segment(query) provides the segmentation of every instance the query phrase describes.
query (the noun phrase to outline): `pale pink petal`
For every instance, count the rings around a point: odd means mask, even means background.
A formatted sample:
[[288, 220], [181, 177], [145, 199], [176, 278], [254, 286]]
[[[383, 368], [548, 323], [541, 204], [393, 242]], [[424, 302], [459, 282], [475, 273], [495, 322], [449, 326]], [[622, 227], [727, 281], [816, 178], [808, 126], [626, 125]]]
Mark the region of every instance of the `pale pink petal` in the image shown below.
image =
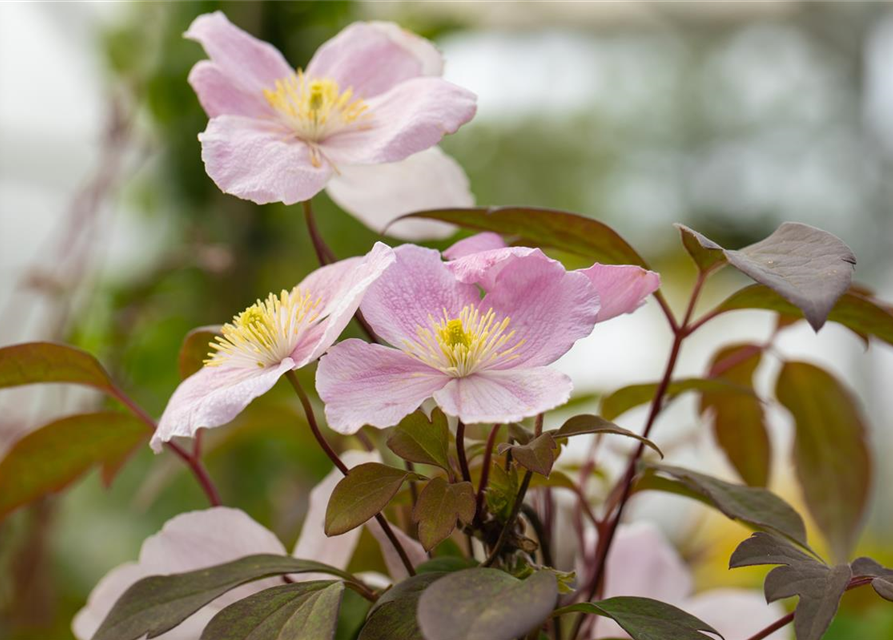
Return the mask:
[[370, 118], [363, 128], [337, 133], [326, 139], [320, 145], [327, 158], [340, 168], [345, 165], [396, 162], [438, 144], [445, 135], [454, 133], [474, 116], [476, 109], [476, 96], [469, 91], [439, 78], [421, 77], [403, 82], [385, 93], [367, 101]]
[[242, 91], [263, 97], [263, 90], [274, 86], [276, 80], [290, 76], [294, 71], [275, 47], [254, 37], [231, 23], [221, 11], [198, 16], [192, 23], [184, 36], [200, 43], [212, 61], [231, 82]]
[[396, 261], [368, 290], [360, 307], [365, 318], [377, 335], [396, 347], [403, 347], [406, 340], [416, 340], [418, 327], [429, 327], [429, 315], [439, 319], [444, 309], [450, 317], [457, 317], [464, 306], [480, 303], [480, 293], [474, 285], [459, 283], [446, 267], [437, 251], [412, 245], [403, 245], [395, 249]]
[[119, 597], [135, 582], [147, 576], [143, 568], [136, 563], [125, 563], [113, 569], [100, 580], [89, 595], [87, 603], [75, 616], [72, 622], [72, 631], [77, 640], [90, 640]]
[[516, 421], [550, 410], [567, 402], [573, 387], [571, 380], [563, 373], [544, 367], [484, 371], [467, 377], [453, 379], [442, 389], [434, 393], [434, 399], [446, 414], [457, 417], [465, 423], [499, 422], [504, 423]]
[[501, 273], [507, 268], [522, 260], [528, 259], [540, 261], [554, 265], [553, 269], [556, 275], [564, 271], [559, 262], [549, 258], [539, 248], [517, 247], [504, 247], [476, 252], [472, 252], [452, 260], [448, 263], [447, 267], [460, 282], [480, 285], [486, 292], [494, 289]]
[[[786, 611], [780, 603], [767, 604], [764, 597], [759, 591], [733, 588], [725, 588], [712, 590], [698, 594], [685, 603], [683, 608], [689, 613], [710, 624], [727, 640], [743, 640], [750, 637], [785, 615]], [[792, 637], [791, 624], [767, 636], [767, 640], [788, 640]]]
[[223, 114], [210, 120], [205, 131], [198, 136], [202, 147], [202, 157], [208, 174], [223, 192], [261, 204], [281, 202], [291, 205], [311, 198], [323, 189], [332, 172], [332, 168], [323, 156], [315, 167], [312, 162], [309, 147], [284, 128], [272, 121]]
[[392, 426], [419, 407], [423, 401], [445, 385], [449, 379], [440, 372], [395, 349], [351, 338], [336, 345], [319, 362], [316, 379], [316, 388], [325, 405], [325, 412], [330, 428], [342, 434], [353, 434], [366, 424], [381, 428]]
[[318, 295], [321, 299], [319, 312], [322, 319], [312, 333], [298, 344], [291, 357], [295, 360], [295, 368], [299, 368], [316, 359], [335, 342], [356, 312], [364, 295], [368, 289], [395, 260], [395, 252], [385, 244], [378, 242], [368, 254], [359, 260], [350, 259], [321, 268], [306, 278], [299, 286], [308, 290], [313, 298]]
[[207, 114], [211, 118], [221, 115], [238, 115], [257, 118], [263, 117], [272, 112], [262, 93], [245, 89], [224, 72], [218, 65], [208, 60], [202, 60], [194, 65], [188, 76], [188, 81], [196, 93], [200, 103]]
[[[391, 542], [377, 521], [373, 519], [367, 522], [366, 526], [378, 542], [389, 573], [394, 582], [398, 582], [409, 577], [408, 573], [399, 555]], [[406, 553], [410, 562], [414, 568], [429, 559], [422, 545], [395, 526], [391, 525], [392, 530]]]
[[506, 248], [506, 243], [500, 235], [492, 232], [482, 232], [458, 241], [443, 252], [443, 256], [449, 260], [454, 260], [468, 256], [480, 252]]
[[358, 22], [350, 25], [320, 47], [314, 55], [306, 70], [307, 76], [315, 78], [332, 78], [338, 82], [342, 90], [352, 88], [356, 96], [367, 99], [387, 91], [398, 84], [412, 78], [429, 75], [439, 75], [442, 71], [442, 58], [436, 48], [428, 41], [401, 28], [396, 24], [384, 22]]
[[436, 146], [399, 162], [370, 165], [345, 165], [340, 167], [340, 174], [331, 179], [326, 188], [328, 194], [339, 206], [356, 217], [373, 230], [406, 240], [445, 238], [455, 232], [455, 226], [437, 221], [418, 219], [401, 221], [389, 227], [391, 222], [403, 214], [432, 209], [473, 206], [474, 198], [470, 191], [468, 178], [458, 163]]
[[249, 369], [221, 366], [206, 366], [182, 382], [171, 397], [149, 445], [157, 452], [161, 451], [163, 444], [178, 436], [193, 437], [199, 428], [210, 428], [226, 424], [234, 418], [253, 400], [271, 389], [282, 375], [296, 366], [292, 358], [286, 358], [277, 366], [264, 368]]
[[601, 306], [598, 316], [598, 322], [603, 322], [619, 315], [633, 312], [644, 303], [644, 299], [660, 287], [660, 277], [657, 273], [632, 265], [604, 265], [596, 263], [592, 267], [579, 271], [588, 277], [599, 296]]

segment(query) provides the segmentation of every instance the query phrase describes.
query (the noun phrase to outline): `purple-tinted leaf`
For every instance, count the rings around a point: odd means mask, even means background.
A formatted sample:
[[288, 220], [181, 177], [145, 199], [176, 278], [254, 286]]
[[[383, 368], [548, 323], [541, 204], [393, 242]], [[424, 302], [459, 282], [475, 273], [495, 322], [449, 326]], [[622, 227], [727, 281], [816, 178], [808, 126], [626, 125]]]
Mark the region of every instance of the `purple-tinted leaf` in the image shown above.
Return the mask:
[[550, 433], [544, 433], [525, 444], [514, 445], [505, 443], [499, 444], [498, 453], [502, 454], [507, 451], [511, 451], [514, 459], [517, 463], [528, 470], [546, 477], [550, 475], [556, 456], [557, 445]]
[[893, 602], [893, 581], [882, 578], [875, 578], [871, 583], [873, 588], [878, 595], [887, 600]]
[[[658, 387], [659, 383], [644, 383], [627, 386], [617, 390], [602, 399], [601, 406], [601, 415], [608, 420], [613, 420], [627, 411], [638, 406], [651, 402]], [[665, 395], [668, 400], [690, 391], [737, 393], [754, 396], [753, 390], [721, 379], [713, 379], [692, 378], [678, 380], [671, 382]]]
[[430, 421], [422, 411], [418, 410], [407, 416], [393, 429], [388, 437], [387, 444], [392, 451], [403, 459], [415, 463], [435, 465], [449, 471], [450, 465], [448, 456], [449, 450], [449, 430], [446, 415], [437, 407], [432, 413]]
[[114, 387], [107, 373], [96, 359], [86, 352], [66, 345], [44, 342], [34, 342], [21, 344], [0, 348], [0, 388], [39, 383], [70, 383], [90, 386], [109, 393]]
[[719, 265], [726, 263], [726, 259], [723, 248], [711, 241], [698, 232], [684, 225], [676, 223], [675, 226], [680, 232], [683, 245], [701, 272], [707, 272]]
[[424, 640], [418, 621], [418, 603], [425, 589], [447, 574], [441, 572], [426, 572], [409, 578], [397, 584], [382, 595], [373, 606], [357, 640]]
[[859, 557], [850, 564], [856, 576], [871, 576], [880, 577], [893, 580], [893, 569], [886, 568], [872, 558], [864, 557]]
[[557, 430], [549, 432], [554, 438], [565, 438], [579, 435], [594, 434], [612, 434], [631, 438], [641, 442], [655, 451], [663, 458], [663, 453], [652, 441], [624, 428], [618, 426], [602, 417], [589, 414], [580, 414], [569, 419]]
[[178, 358], [178, 368], [181, 379], [185, 379], [202, 369], [205, 361], [213, 350], [210, 345], [221, 335], [221, 325], [209, 325], [193, 329], [187, 334], [182, 343]]
[[471, 482], [449, 483], [439, 477], [430, 481], [421, 492], [412, 514], [413, 520], [418, 523], [419, 540], [427, 552], [449, 536], [455, 528], [458, 520], [470, 525], [475, 515], [476, 504], [475, 492]]
[[672, 605], [648, 598], [621, 596], [595, 602], [581, 603], [558, 609], [554, 615], [577, 612], [602, 616], [612, 619], [630, 635], [633, 640], [713, 640], [702, 632], [709, 632], [722, 637], [714, 628], [694, 616]]

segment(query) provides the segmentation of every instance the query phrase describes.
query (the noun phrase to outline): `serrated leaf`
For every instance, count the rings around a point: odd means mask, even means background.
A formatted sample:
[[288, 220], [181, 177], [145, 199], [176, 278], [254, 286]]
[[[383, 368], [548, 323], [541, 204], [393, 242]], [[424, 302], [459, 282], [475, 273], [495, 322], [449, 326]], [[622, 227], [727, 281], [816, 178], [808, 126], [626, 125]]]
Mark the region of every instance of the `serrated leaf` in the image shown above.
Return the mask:
[[178, 368], [181, 379], [185, 379], [202, 369], [204, 365], [204, 360], [209, 357], [209, 353], [213, 351], [211, 345], [217, 337], [221, 336], [221, 325], [208, 325], [193, 329], [185, 336], [178, 355]]
[[853, 546], [868, 500], [872, 474], [871, 457], [866, 441], [866, 429], [851, 394], [830, 374], [811, 364], [787, 361], [781, 370], [776, 385], [776, 397], [793, 415], [796, 425], [794, 456], [798, 479], [803, 489], [806, 505], [830, 544], [836, 559], [846, 560]]
[[694, 237], [709, 252], [720, 248], [730, 264], [759, 283], [768, 286], [802, 311], [807, 320], [816, 331], [824, 324], [836, 301], [850, 286], [856, 259], [849, 247], [836, 236], [805, 224], [786, 222], [764, 240], [739, 250], [724, 249], [700, 234]]
[[702, 631], [710, 632], [722, 637], [714, 628], [692, 615], [672, 605], [648, 598], [622, 596], [595, 602], [580, 603], [556, 610], [555, 615], [576, 612], [598, 615], [612, 619], [635, 640], [712, 640], [710, 636], [704, 635]]
[[79, 349], [65, 345], [46, 342], [32, 342], [0, 348], [0, 388], [39, 383], [69, 383], [87, 385], [110, 393], [115, 387], [100, 363], [90, 354]]
[[530, 632], [548, 618], [558, 599], [557, 580], [551, 571], [540, 571], [522, 581], [502, 571], [483, 568], [474, 568], [446, 575], [429, 586], [421, 596], [418, 609], [418, 620], [425, 640], [513, 640]]
[[227, 563], [186, 573], [147, 577], [135, 583], [119, 598], [91, 640], [135, 640], [145, 635], [152, 639], [175, 627], [197, 611], [223, 594], [241, 585], [268, 577], [296, 573], [327, 573], [351, 580], [351, 576], [343, 571], [318, 562], [268, 554], [261, 554], [246, 557]]
[[201, 635], [201, 640], [332, 640], [335, 634], [344, 586], [342, 582], [322, 581], [313, 581], [284, 585], [270, 588], [238, 601], [220, 611], [208, 624]]
[[511, 451], [514, 459], [518, 464], [528, 470], [546, 477], [550, 475], [556, 456], [557, 445], [549, 433], [544, 433], [525, 444], [518, 444], [514, 445], [506, 443], [500, 444], [497, 450], [500, 454]]
[[436, 408], [432, 413], [430, 422], [422, 410], [418, 410], [404, 418], [391, 432], [387, 441], [387, 445], [395, 454], [408, 461], [417, 463], [434, 465], [449, 471], [450, 467], [448, 455], [449, 451], [449, 432], [447, 418], [440, 409]]
[[[745, 483], [752, 486], [767, 487], [772, 459], [771, 443], [767, 431], [762, 403], [756, 396], [726, 391], [706, 391], [701, 394], [700, 413], [711, 413], [714, 436], [718, 444]], [[712, 358], [708, 375], [712, 378], [720, 378], [738, 386], [753, 389], [753, 375], [761, 360], [762, 352], [758, 347], [748, 344], [725, 347]], [[738, 360], [733, 366], [723, 367], [723, 363]]]
[[18, 507], [51, 493], [61, 491], [94, 466], [100, 465], [117, 469], [125, 458], [151, 434], [143, 423], [129, 414], [106, 411], [65, 417], [50, 423], [26, 435], [15, 443], [0, 462], [0, 519]]
[[419, 540], [427, 552], [450, 536], [458, 521], [471, 525], [476, 509], [476, 500], [474, 488], [470, 482], [449, 483], [439, 477], [430, 481], [421, 492], [412, 513], [412, 518], [418, 525]]
[[380, 463], [371, 462], [356, 466], [337, 484], [329, 500], [325, 518], [325, 532], [327, 536], [340, 535], [361, 525], [382, 511], [399, 490], [404, 482], [411, 479], [425, 479], [425, 477], [409, 471], [388, 466]]
[[682, 224], [677, 224], [674, 225], [680, 232], [683, 245], [701, 272], [707, 272], [719, 265], [727, 262], [722, 248], [711, 241], [698, 232]]
[[[627, 411], [634, 408], [651, 402], [660, 383], [642, 383], [621, 388], [606, 396], [602, 400], [600, 413], [606, 420], [613, 420]], [[689, 378], [671, 382], [665, 394], [667, 402], [684, 393], [692, 391], [708, 392], [713, 391], [717, 392], [736, 393], [753, 396], [753, 390], [743, 386], [733, 384], [721, 379], [699, 378]]]
[[441, 572], [426, 572], [409, 578], [397, 584], [381, 596], [370, 611], [366, 624], [362, 628], [358, 640], [424, 640], [417, 619], [418, 603], [425, 589], [445, 575]]
[[555, 438], [563, 438], [589, 434], [610, 434], [619, 435], [635, 439], [649, 447], [659, 454], [662, 459], [664, 454], [652, 441], [640, 435], [619, 426], [602, 417], [589, 414], [580, 414], [569, 419], [557, 430], [548, 432]]

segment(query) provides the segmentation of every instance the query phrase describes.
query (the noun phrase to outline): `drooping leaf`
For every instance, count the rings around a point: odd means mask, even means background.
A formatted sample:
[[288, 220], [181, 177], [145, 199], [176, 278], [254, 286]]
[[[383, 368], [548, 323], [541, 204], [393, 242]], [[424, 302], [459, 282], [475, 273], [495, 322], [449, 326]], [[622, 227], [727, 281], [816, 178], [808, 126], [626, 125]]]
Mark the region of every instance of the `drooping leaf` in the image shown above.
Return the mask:
[[425, 640], [418, 623], [418, 603], [425, 589], [445, 575], [441, 572], [426, 572], [409, 578], [397, 584], [381, 596], [370, 611], [368, 618], [360, 633], [358, 640]]
[[450, 536], [458, 520], [470, 525], [475, 515], [476, 503], [475, 492], [471, 482], [448, 483], [442, 478], [438, 477], [431, 480], [420, 493], [412, 514], [413, 520], [418, 523], [419, 540], [427, 552]]
[[70, 383], [90, 386], [110, 393], [115, 387], [102, 366], [93, 356], [82, 350], [65, 345], [46, 342], [32, 342], [0, 348], [0, 388], [10, 387], [38, 383]]
[[342, 582], [324, 581], [311, 581], [273, 587], [233, 603], [214, 616], [202, 633], [201, 640], [332, 640], [335, 634], [344, 586]]
[[371, 462], [356, 466], [336, 485], [328, 504], [325, 519], [325, 532], [327, 536], [340, 535], [361, 525], [383, 510], [399, 490], [405, 481], [413, 479], [425, 479], [425, 477], [412, 472], [378, 463]]
[[413, 213], [403, 217], [410, 218], [422, 218], [445, 221], [459, 226], [480, 231], [491, 231], [502, 235], [515, 237], [522, 246], [554, 248], [606, 264], [629, 264], [649, 268], [641, 256], [615, 231], [601, 222], [576, 214], [555, 210], [525, 207], [479, 207], [477, 208], [432, 210]]
[[430, 422], [422, 410], [418, 410], [404, 418], [391, 432], [387, 441], [388, 447], [397, 455], [407, 461], [438, 466], [446, 470], [450, 470], [448, 454], [449, 450], [449, 431], [446, 415], [437, 407], [432, 413]]
[[851, 565], [854, 575], [858, 576], [875, 577], [871, 584], [875, 591], [882, 597], [893, 602], [893, 569], [886, 568], [876, 561], [870, 558], [864, 557], [860, 557], [853, 561]]
[[221, 325], [208, 325], [192, 329], [184, 339], [178, 357], [178, 368], [181, 379], [185, 379], [203, 368], [205, 359], [209, 358], [209, 353], [212, 352], [211, 343], [215, 341], [215, 338], [221, 335]]
[[528, 633], [539, 626], [550, 615], [558, 599], [557, 580], [551, 571], [539, 571], [522, 581], [502, 571], [484, 568], [474, 568], [446, 575], [429, 586], [422, 594], [418, 608], [418, 620], [425, 640], [513, 640]]
[[544, 433], [525, 444], [515, 444], [501, 443], [497, 449], [500, 454], [511, 451], [515, 461], [520, 465], [528, 470], [546, 477], [549, 476], [556, 457], [557, 444], [549, 433]]
[[679, 467], [665, 465], [649, 464], [647, 467], [680, 481], [689, 489], [702, 495], [729, 518], [739, 520], [761, 529], [776, 532], [793, 540], [805, 547], [807, 546], [805, 525], [797, 512], [781, 498], [766, 489], [733, 484], [710, 476]]
[[702, 631], [710, 632], [722, 637], [713, 627], [680, 609], [669, 604], [648, 598], [621, 596], [595, 602], [580, 603], [559, 609], [554, 614], [559, 615], [574, 612], [578, 612], [602, 616], [613, 620], [635, 640], [712, 640], [710, 636], [704, 635]]
[[153, 638], [175, 627], [191, 615], [223, 594], [241, 585], [268, 577], [296, 573], [328, 573], [353, 581], [352, 576], [340, 570], [318, 562], [268, 554], [261, 554], [246, 557], [220, 565], [185, 573], [161, 576], [151, 576], [134, 583], [117, 601], [91, 640], [134, 640], [148, 634], [148, 638]]
[[118, 468], [122, 460], [151, 434], [145, 425], [130, 414], [105, 411], [66, 417], [50, 423], [26, 435], [14, 444], [0, 462], [0, 518], [20, 506], [51, 493], [61, 491], [95, 465]]
[[649, 447], [659, 454], [662, 459], [664, 455], [654, 442], [635, 433], [619, 426], [599, 416], [588, 414], [581, 414], [570, 418], [557, 430], [549, 432], [554, 438], [563, 438], [588, 434], [610, 434], [619, 435], [635, 439]]
[[[767, 486], [772, 460], [772, 451], [761, 401], [754, 395], [723, 391], [707, 391], [701, 394], [700, 413], [710, 412], [712, 419], [714, 436], [720, 447], [745, 483], [752, 486]], [[722, 379], [739, 386], [753, 389], [753, 375], [761, 360], [762, 351], [753, 345], [737, 345], [721, 349], [711, 361], [709, 376]], [[730, 367], [724, 364], [730, 362], [735, 362]]]
[[866, 441], [866, 429], [856, 405], [849, 392], [830, 374], [813, 365], [797, 362], [788, 362], [783, 366], [776, 384], [776, 397], [793, 415], [796, 425], [794, 456], [798, 479], [802, 487], [807, 507], [831, 545], [836, 560], [846, 560], [853, 546], [867, 503], [871, 482], [871, 458]]
[[[638, 406], [651, 402], [659, 385], [655, 383], [644, 383], [623, 387], [604, 397], [601, 404], [601, 415], [608, 420], [613, 420], [627, 411]], [[671, 382], [664, 397], [669, 400], [689, 391], [737, 393], [747, 395], [753, 395], [753, 390], [721, 379], [699, 378], [689, 378]]]
[[698, 232], [682, 224], [676, 224], [674, 225], [680, 232], [683, 245], [701, 272], [707, 272], [719, 265], [726, 263], [726, 258], [722, 249], [717, 246], [713, 247], [714, 244]]
[[764, 240], [739, 250], [727, 250], [699, 234], [694, 237], [706, 251], [721, 250], [730, 264], [759, 283], [768, 286], [802, 311], [806, 319], [816, 331], [824, 324], [834, 304], [850, 285], [856, 260], [848, 246], [836, 236], [805, 224], [786, 222]]

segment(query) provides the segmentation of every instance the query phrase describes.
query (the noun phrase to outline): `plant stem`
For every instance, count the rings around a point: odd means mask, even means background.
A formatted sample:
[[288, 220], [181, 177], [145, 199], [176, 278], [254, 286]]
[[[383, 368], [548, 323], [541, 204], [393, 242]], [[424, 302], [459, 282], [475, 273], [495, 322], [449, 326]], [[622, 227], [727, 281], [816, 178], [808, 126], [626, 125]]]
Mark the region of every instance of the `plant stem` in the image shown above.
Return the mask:
[[496, 543], [487, 558], [481, 566], [488, 567], [493, 564], [505, 543], [521, 508], [523, 501], [531, 480], [532, 472], [527, 471], [523, 479], [517, 495], [510, 515], [502, 529]]
[[313, 246], [321, 267], [331, 263], [336, 260], [334, 255], [324, 241], [318, 230], [310, 199], [302, 202], [305, 219]]
[[456, 435], [456, 439], [457, 455], [461, 473], [463, 480], [470, 482], [471, 478], [467, 460], [464, 442], [465, 434], [465, 425], [462, 420], [458, 420]]
[[488, 437], [483, 459], [483, 465], [481, 471], [481, 475], [476, 500], [476, 504], [475, 521], [479, 521], [482, 515], [486, 489], [489, 481], [489, 472], [493, 448], [495, 444], [495, 440], [501, 424], [494, 424]]
[[[319, 428], [313, 408], [294, 371], [286, 371], [286, 376], [299, 398], [312, 433], [323, 450], [335, 466], [345, 476], [349, 473], [349, 469], [326, 440]], [[410, 576], [416, 575], [409, 557], [394, 533], [390, 525], [379, 512], [374, 517], [392, 544]]]
[[749, 638], [748, 640], [762, 640], [774, 632], [780, 629], [793, 621], [795, 616], [794, 612], [791, 612]]

